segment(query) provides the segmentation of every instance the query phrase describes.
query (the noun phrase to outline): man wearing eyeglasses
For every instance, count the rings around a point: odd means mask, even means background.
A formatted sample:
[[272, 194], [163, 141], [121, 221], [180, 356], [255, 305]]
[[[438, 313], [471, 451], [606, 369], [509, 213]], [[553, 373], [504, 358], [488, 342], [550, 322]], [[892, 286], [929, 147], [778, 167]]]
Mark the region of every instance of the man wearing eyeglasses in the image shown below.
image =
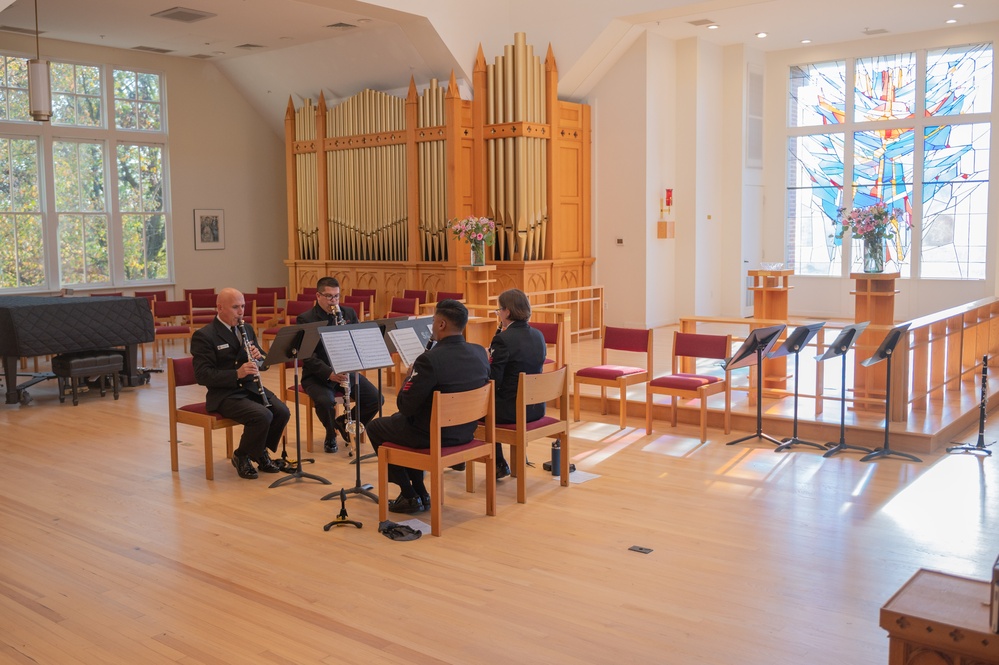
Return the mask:
[[[318, 344], [312, 357], [304, 359], [301, 384], [312, 400], [317, 414], [326, 431], [324, 451], [328, 453], [338, 452], [337, 433], [349, 444], [351, 438], [345, 426], [346, 414], [334, 418], [336, 398], [344, 394], [343, 383], [349, 380], [354, 404], [351, 413], [353, 419], [365, 425], [377, 414], [383, 399], [376, 387], [362, 375], [357, 377], [355, 373], [341, 374], [334, 372], [323, 344]], [[358, 317], [352, 308], [339, 305], [340, 285], [337, 279], [332, 277], [324, 277], [318, 280], [316, 288], [316, 306], [296, 317], [299, 324], [320, 322], [327, 322], [329, 326], [359, 323]]]

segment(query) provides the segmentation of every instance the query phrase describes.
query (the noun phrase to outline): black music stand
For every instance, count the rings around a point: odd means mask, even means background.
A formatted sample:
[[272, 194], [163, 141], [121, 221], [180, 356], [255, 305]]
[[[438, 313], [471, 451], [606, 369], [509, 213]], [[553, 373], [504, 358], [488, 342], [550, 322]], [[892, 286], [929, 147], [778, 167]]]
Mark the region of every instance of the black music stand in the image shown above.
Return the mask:
[[296, 460], [294, 471], [290, 474], [273, 482], [269, 487], [273, 488], [291, 480], [312, 479], [331, 486], [330, 481], [318, 475], [304, 472], [302, 468], [300, 425], [299, 376], [299, 357], [303, 352], [307, 357], [311, 356], [319, 339], [318, 328], [326, 325], [324, 322], [286, 326], [279, 329], [275, 338], [271, 344], [264, 362], [263, 369], [276, 365], [280, 366], [280, 371], [284, 371], [284, 364], [293, 360], [294, 376]]
[[752, 330], [742, 345], [736, 352], [723, 366], [726, 371], [754, 365], [758, 366], [757, 389], [757, 422], [756, 433], [727, 443], [726, 445], [732, 445], [754, 439], [767, 440], [777, 445], [782, 444], [778, 440], [762, 432], [762, 386], [763, 382], [762, 367], [763, 357], [770, 352], [787, 326], [779, 323], [779, 325]]
[[988, 355], [982, 357], [981, 388], [981, 395], [979, 419], [979, 429], [977, 443], [974, 445], [960, 444], [951, 446], [946, 449], [948, 453], [984, 453], [986, 457], [991, 456], [992, 452], [986, 448], [992, 445], [996, 442], [985, 443], [985, 426], [987, 409], [988, 393]]
[[886, 360], [885, 412], [884, 439], [883, 446], [875, 449], [867, 455], [861, 458], [861, 461], [871, 461], [880, 457], [897, 456], [917, 462], [923, 462], [917, 457], [907, 453], [891, 450], [889, 443], [889, 428], [891, 412], [891, 363], [895, 348], [902, 337], [910, 327], [911, 323], [905, 323], [890, 330], [873, 356], [861, 362], [862, 366], [869, 367]]
[[808, 445], [826, 451], [826, 446], [816, 443], [798, 439], [799, 363], [800, 353], [825, 324], [823, 321], [798, 327], [790, 334], [782, 345], [770, 354], [768, 358], [776, 358], [794, 354], [794, 387], [793, 410], [793, 431], [791, 437], [783, 439], [781, 445], [776, 448], [774, 452], [781, 452], [791, 448], [795, 445]]
[[841, 411], [840, 438], [838, 443], [830, 442], [826, 445], [830, 448], [822, 457], [829, 457], [848, 449], [859, 450], [869, 454], [874, 451], [869, 448], [846, 444], [845, 439], [846, 382], [846, 356], [850, 348], [870, 322], [870, 321], [848, 325], [843, 328], [837, 337], [822, 355], [816, 357], [816, 362], [822, 362], [831, 358], [840, 357], [842, 362], [841, 375]]
[[[355, 383], [354, 388], [355, 402], [359, 416], [361, 411], [360, 407], [359, 372], [363, 370], [374, 369], [380, 370], [393, 364], [392, 360], [382, 336], [382, 329], [377, 322], [371, 321], [325, 328], [320, 335], [334, 372], [339, 373], [354, 372]], [[360, 494], [378, 503], [378, 496], [372, 491], [373, 485], [362, 483], [360, 469], [360, 455], [355, 468], [355, 487], [345, 488], [321, 497], [323, 501], [348, 494]], [[358, 427], [354, 434], [359, 452], [363, 434]]]

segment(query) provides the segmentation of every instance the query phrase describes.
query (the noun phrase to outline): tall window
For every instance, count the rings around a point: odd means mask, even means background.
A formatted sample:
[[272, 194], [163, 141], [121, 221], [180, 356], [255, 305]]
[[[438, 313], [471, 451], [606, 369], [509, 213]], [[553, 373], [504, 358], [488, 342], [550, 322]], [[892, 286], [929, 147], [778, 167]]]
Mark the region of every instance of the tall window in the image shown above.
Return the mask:
[[162, 282], [170, 279], [169, 230], [165, 120], [162, 76], [155, 74], [89, 64], [52, 62], [53, 115], [51, 124], [33, 123], [28, 113], [25, 59], [0, 53], [0, 290], [36, 291]]
[[924, 278], [984, 279], [987, 226], [991, 97], [993, 69], [993, 46], [986, 44], [797, 66], [790, 68], [787, 174], [788, 256], [800, 274], [841, 276], [845, 271], [860, 271], [860, 241], [847, 246], [833, 236], [840, 208], [864, 207], [881, 201], [896, 212], [900, 222], [886, 254], [903, 276], [917, 275]]

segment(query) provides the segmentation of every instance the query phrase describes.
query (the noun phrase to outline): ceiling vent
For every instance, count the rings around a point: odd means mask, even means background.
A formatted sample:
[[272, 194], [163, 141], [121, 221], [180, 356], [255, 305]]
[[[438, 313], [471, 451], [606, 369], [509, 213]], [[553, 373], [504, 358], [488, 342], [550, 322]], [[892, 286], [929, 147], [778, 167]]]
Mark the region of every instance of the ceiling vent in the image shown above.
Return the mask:
[[161, 54], [166, 54], [174, 51], [171, 49], [166, 49], [148, 46], [136, 46], [131, 48], [133, 50]]
[[214, 57], [216, 57], [215, 56], [208, 54], [196, 54], [189, 56], [193, 59], [210, 59]]
[[331, 29], [343, 31], [348, 30], [355, 29], [358, 27], [353, 24], [342, 22], [332, 24], [325, 26]]
[[715, 21], [708, 19], [700, 19], [698, 20], [690, 21], [689, 24], [696, 27], [702, 27], [707, 25], [711, 25], [715, 23]]
[[866, 28], [863, 32], [864, 35], [870, 36], [888, 34], [889, 30], [882, 28], [874, 29]]
[[[0, 31], [20, 34], [34, 36], [36, 35], [36, 31], [32, 29], [28, 28], [23, 28], [11, 26], [4, 25], [0, 25]], [[37, 34], [39, 35], [44, 34], [44, 31], [39, 31]]]
[[246, 50], [250, 50], [262, 48], [264, 47], [261, 45], [250, 43], [246, 43], [244, 44], [238, 45], [234, 48], [237, 48]]
[[180, 7], [175, 7], [170, 9], [152, 14], [151, 16], [185, 23], [192, 23], [217, 16], [218, 14]]

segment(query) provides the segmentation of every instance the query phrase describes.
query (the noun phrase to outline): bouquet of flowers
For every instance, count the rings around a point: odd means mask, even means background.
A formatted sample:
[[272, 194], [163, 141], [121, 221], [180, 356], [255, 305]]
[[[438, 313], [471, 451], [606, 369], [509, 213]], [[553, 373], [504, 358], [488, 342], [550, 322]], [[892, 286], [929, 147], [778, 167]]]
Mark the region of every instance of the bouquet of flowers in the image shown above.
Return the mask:
[[485, 217], [470, 216], [460, 219], [455, 219], [450, 222], [451, 232], [458, 238], [470, 244], [474, 242], [481, 242], [487, 245], [492, 245], [495, 239], [495, 231], [496, 227], [495, 223], [492, 219]]
[[[843, 208], [839, 209], [840, 220], [836, 223], [838, 227], [835, 234], [835, 239], [842, 239], [848, 230], [853, 237], [867, 241], [882, 241], [894, 238], [899, 228], [900, 222], [898, 213], [893, 209], [889, 209], [884, 202], [880, 202], [864, 208], [855, 208], [850, 210]], [[911, 225], [910, 221], [906, 218], [905, 223]]]

